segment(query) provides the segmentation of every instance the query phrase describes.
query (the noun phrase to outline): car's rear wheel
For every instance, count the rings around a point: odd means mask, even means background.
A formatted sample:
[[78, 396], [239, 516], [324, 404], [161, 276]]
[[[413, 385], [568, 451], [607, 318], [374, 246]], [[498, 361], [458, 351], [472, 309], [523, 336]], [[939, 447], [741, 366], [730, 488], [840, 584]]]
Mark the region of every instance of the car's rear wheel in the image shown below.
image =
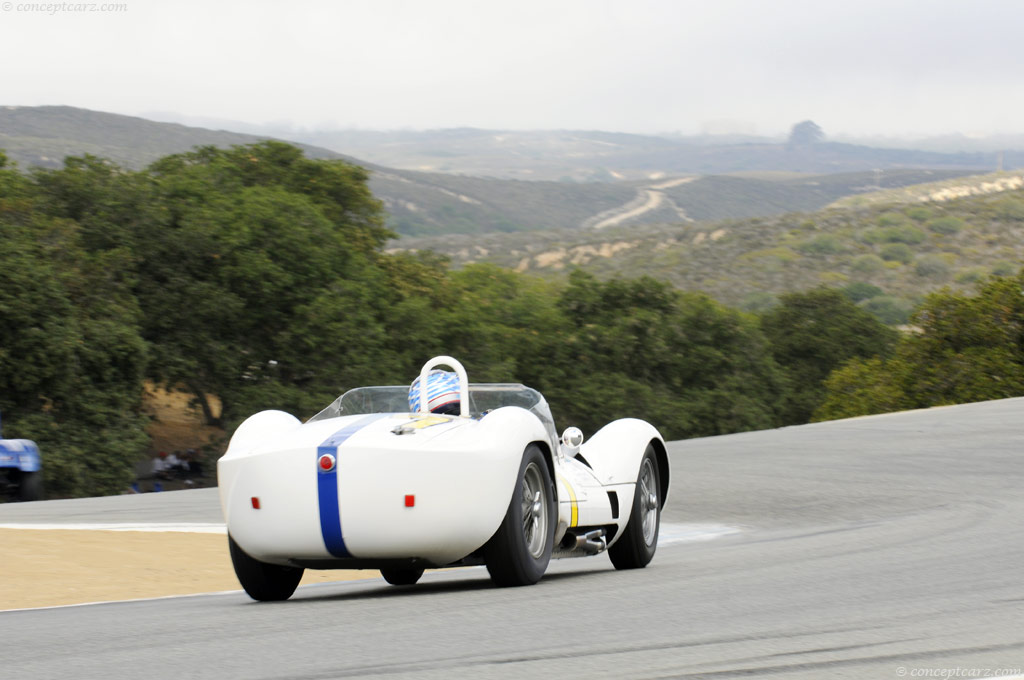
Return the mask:
[[245, 553], [229, 534], [229, 551], [236, 575], [245, 592], [256, 601], [277, 601], [286, 600], [294, 593], [304, 572], [304, 568], [276, 565], [262, 562]]
[[18, 496], [20, 501], [36, 501], [42, 499], [42, 475], [41, 471], [34, 471], [32, 472], [23, 472], [20, 478]]
[[550, 473], [543, 454], [537, 445], [531, 444], [525, 449], [518, 476], [518, 482], [501, 525], [485, 547], [485, 562], [492, 581], [498, 586], [517, 586], [534, 584], [543, 576], [551, 557], [555, 525], [555, 499]]
[[386, 582], [392, 585], [400, 586], [405, 585], [412, 585], [418, 582], [424, 572], [424, 569], [406, 568], [387, 568], [380, 570], [383, 577]]
[[655, 554], [660, 525], [661, 496], [659, 474], [653, 446], [648, 445], [640, 465], [630, 518], [623, 534], [619, 540], [608, 549], [609, 556], [616, 569], [629, 569], [646, 567]]

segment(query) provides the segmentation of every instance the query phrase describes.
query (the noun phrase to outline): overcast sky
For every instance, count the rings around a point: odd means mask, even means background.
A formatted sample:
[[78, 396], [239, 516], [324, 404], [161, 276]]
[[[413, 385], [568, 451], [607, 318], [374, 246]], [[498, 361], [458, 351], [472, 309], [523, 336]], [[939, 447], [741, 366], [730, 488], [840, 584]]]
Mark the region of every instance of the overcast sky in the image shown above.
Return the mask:
[[336, 0], [332, 2], [145, 0], [97, 0], [122, 3], [126, 11], [32, 11], [25, 0], [0, 0], [0, 105], [62, 104], [135, 115], [158, 111], [259, 123], [284, 122], [307, 127], [384, 129], [457, 127], [599, 129], [632, 132], [729, 130], [776, 134], [805, 119], [813, 119], [829, 134], [1024, 133], [1024, 2], [1017, 0], [617, 0]]

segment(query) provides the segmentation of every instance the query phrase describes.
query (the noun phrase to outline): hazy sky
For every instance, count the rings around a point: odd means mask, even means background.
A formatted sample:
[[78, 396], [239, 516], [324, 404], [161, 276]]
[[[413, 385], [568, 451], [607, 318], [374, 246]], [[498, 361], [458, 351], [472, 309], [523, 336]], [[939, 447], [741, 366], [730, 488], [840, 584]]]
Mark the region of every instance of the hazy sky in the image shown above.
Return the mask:
[[256, 123], [287, 122], [304, 126], [378, 129], [456, 127], [601, 129], [634, 132], [694, 131], [735, 128], [765, 134], [780, 133], [801, 119], [813, 119], [829, 134], [907, 134], [1024, 132], [1024, 8], [1022, 0], [617, 0], [391, 0], [316, 2], [114, 0], [127, 10], [74, 12], [18, 0], [0, 0], [0, 105], [64, 104], [129, 114], [162, 111]]

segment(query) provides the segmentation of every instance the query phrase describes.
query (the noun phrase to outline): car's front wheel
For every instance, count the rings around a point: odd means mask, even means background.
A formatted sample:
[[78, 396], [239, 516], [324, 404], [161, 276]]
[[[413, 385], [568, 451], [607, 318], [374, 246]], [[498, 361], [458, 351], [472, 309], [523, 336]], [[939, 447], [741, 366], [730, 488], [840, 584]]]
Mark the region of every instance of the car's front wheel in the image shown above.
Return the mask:
[[485, 547], [485, 562], [492, 581], [498, 586], [517, 586], [534, 584], [543, 576], [551, 557], [555, 525], [555, 500], [551, 477], [544, 455], [535, 443], [525, 449], [518, 476], [518, 482], [501, 525]]
[[408, 569], [398, 568], [385, 568], [380, 570], [383, 577], [386, 582], [392, 585], [400, 586], [405, 585], [412, 585], [418, 582], [424, 572], [424, 569], [406, 568]]
[[658, 468], [653, 447], [649, 444], [640, 465], [630, 518], [623, 534], [619, 540], [608, 549], [609, 556], [616, 569], [642, 568], [648, 564], [655, 554], [660, 526], [661, 499]]
[[293, 594], [299, 583], [304, 572], [304, 568], [276, 565], [262, 562], [245, 553], [229, 534], [229, 551], [236, 575], [245, 592], [256, 601], [277, 601], [286, 600]]

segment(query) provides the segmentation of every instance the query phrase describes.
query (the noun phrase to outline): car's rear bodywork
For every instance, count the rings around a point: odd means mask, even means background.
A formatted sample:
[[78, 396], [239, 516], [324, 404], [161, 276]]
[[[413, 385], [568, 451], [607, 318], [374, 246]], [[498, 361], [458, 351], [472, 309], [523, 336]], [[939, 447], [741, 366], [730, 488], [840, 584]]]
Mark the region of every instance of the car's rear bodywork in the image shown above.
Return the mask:
[[41, 499], [41, 458], [39, 449], [35, 442], [27, 439], [0, 439], [0, 492], [15, 499], [29, 501]]
[[[522, 468], [530, 451], [544, 463], [547, 488], [536, 498], [550, 500], [549, 555], [555, 558], [599, 553], [615, 543], [629, 523], [642, 460], [654, 456], [661, 481], [652, 501], [660, 512], [667, 494], [669, 469], [662, 439], [654, 427], [637, 419], [621, 419], [608, 424], [586, 443], [558, 437], [547, 404], [538, 392], [517, 384], [464, 384], [461, 416], [403, 412], [408, 387], [362, 388], [348, 392], [306, 423], [280, 411], [265, 411], [248, 418], [237, 430], [218, 466], [220, 497], [230, 535], [241, 551], [260, 563], [285, 567], [336, 568], [424, 568], [483, 563], [482, 551], [511, 512], [523, 484]], [[524, 519], [529, 523], [532, 498], [524, 497]]]

